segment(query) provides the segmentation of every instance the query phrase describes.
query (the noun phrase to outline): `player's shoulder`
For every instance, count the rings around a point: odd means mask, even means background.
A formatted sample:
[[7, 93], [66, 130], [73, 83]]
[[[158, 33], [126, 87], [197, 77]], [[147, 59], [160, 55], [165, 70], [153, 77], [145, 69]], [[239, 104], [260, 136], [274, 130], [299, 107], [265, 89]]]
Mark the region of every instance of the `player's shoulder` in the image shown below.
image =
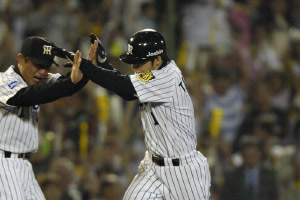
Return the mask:
[[[158, 81], [165, 80], [169, 81], [173, 81], [180, 77], [181, 72], [179, 68], [178, 68], [176, 64], [173, 60], [168, 63], [168, 64], [161, 68], [157, 70], [150, 71], [143, 74], [142, 75], [147, 77], [149, 80]], [[152, 78], [149, 78], [150, 77]]]
[[1, 72], [0, 75], [0, 80], [4, 81], [10, 79], [15, 79], [21, 75], [19, 75], [14, 71], [14, 67], [13, 65], [9, 67], [5, 72]]
[[20, 84], [25, 84], [21, 76], [14, 71], [14, 66], [10, 66], [5, 72], [1, 72], [0, 75], [0, 85], [8, 85], [10, 88]]
[[162, 68], [158, 70], [153, 71], [154, 73], [158, 75], [161, 74], [168, 74], [170, 76], [174, 75], [175, 76], [179, 73], [181, 73], [180, 69], [178, 67], [174, 61], [172, 59], [167, 65]]
[[147, 71], [143, 73], [139, 74], [130, 75], [131, 79], [135, 81], [138, 80], [139, 80], [146, 83], [155, 82], [163, 80], [171, 81], [175, 80], [179, 73], [181, 73], [174, 61], [172, 61], [160, 69], [157, 70]]

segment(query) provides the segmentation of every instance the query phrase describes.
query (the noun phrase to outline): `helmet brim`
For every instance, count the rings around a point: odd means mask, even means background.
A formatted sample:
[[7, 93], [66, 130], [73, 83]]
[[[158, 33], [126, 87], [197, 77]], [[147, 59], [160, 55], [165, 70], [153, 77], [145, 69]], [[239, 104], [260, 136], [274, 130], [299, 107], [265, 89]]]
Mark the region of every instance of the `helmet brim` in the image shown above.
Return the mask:
[[128, 64], [141, 64], [148, 60], [151, 60], [148, 58], [142, 58], [136, 57], [132, 55], [127, 53], [126, 51], [125, 53], [121, 54], [119, 58], [122, 61]]

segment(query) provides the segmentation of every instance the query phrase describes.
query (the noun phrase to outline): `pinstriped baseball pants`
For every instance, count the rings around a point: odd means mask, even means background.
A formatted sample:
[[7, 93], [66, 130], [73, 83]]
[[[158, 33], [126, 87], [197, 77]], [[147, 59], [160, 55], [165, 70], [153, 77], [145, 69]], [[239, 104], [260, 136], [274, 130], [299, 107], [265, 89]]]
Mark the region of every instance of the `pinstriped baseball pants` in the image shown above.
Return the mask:
[[42, 192], [40, 187], [37, 182], [34, 175], [31, 163], [27, 160], [20, 158], [5, 158], [1, 157], [0, 160], [0, 200], [46, 200]]
[[208, 164], [204, 156], [199, 151], [195, 151], [181, 158], [180, 157], [181, 163], [179, 166], [172, 166], [171, 162], [165, 160], [166, 166], [158, 166], [152, 162], [150, 154], [147, 152], [139, 167], [137, 174], [128, 188], [122, 200], [194, 200], [208, 200], [210, 195], [209, 191], [211, 178]]

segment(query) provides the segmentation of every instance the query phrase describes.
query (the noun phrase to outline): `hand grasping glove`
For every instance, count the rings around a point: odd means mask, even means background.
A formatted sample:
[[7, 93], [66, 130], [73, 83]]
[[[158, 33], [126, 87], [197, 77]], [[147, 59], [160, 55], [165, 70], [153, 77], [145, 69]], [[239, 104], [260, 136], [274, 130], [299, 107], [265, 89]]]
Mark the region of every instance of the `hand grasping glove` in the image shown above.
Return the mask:
[[[97, 36], [95, 34], [91, 33], [90, 36], [90, 40], [92, 44], [89, 52], [88, 59], [89, 60], [91, 60], [93, 64], [98, 65], [103, 64], [107, 59], [107, 55], [105, 50], [101, 42]], [[58, 57], [66, 59], [67, 58], [69, 58], [72, 62], [74, 59], [74, 55], [76, 55], [72, 52], [70, 52], [62, 48], [57, 46], [53, 46], [52, 50], [52, 54]], [[64, 64], [64, 68], [65, 67], [69, 68], [72, 67], [72, 63], [68, 62]]]
[[[107, 55], [105, 50], [100, 40], [95, 34], [91, 33], [90, 36], [90, 41], [92, 44], [92, 46], [95, 45], [96, 52], [93, 51], [93, 48], [90, 49], [89, 56], [89, 60], [90, 60], [95, 64], [99, 65], [104, 63], [107, 59]], [[96, 63], [93, 62], [96, 60]], [[94, 42], [97, 41], [96, 43]]]
[[[52, 51], [52, 54], [56, 56], [61, 58], [66, 59], [73, 61], [74, 59], [75, 54], [72, 52], [70, 52], [60, 47], [54, 45], [51, 51]], [[69, 68], [73, 67], [72, 66], [72, 63], [68, 62], [64, 64], [64, 67]]]
[[53, 46], [52, 50], [51, 50], [53, 55], [58, 56], [56, 57], [64, 58], [64, 59], [68, 58], [73, 61], [74, 59], [74, 55], [76, 55], [72, 52], [66, 51], [68, 50], [62, 49], [63, 48], [57, 46]]

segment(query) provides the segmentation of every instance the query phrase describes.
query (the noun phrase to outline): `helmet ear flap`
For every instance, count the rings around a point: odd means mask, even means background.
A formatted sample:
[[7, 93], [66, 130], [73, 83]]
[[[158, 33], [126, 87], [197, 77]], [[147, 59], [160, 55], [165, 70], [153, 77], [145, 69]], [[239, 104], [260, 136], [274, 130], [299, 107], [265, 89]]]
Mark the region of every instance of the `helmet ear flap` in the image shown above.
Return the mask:
[[164, 37], [159, 33], [156, 31], [152, 29], [145, 29], [137, 32], [129, 38], [128, 43], [128, 47], [127, 51], [123, 53], [120, 57], [120, 60], [126, 63], [131, 64], [139, 64], [156, 57], [160, 55], [166, 55], [166, 45]]

